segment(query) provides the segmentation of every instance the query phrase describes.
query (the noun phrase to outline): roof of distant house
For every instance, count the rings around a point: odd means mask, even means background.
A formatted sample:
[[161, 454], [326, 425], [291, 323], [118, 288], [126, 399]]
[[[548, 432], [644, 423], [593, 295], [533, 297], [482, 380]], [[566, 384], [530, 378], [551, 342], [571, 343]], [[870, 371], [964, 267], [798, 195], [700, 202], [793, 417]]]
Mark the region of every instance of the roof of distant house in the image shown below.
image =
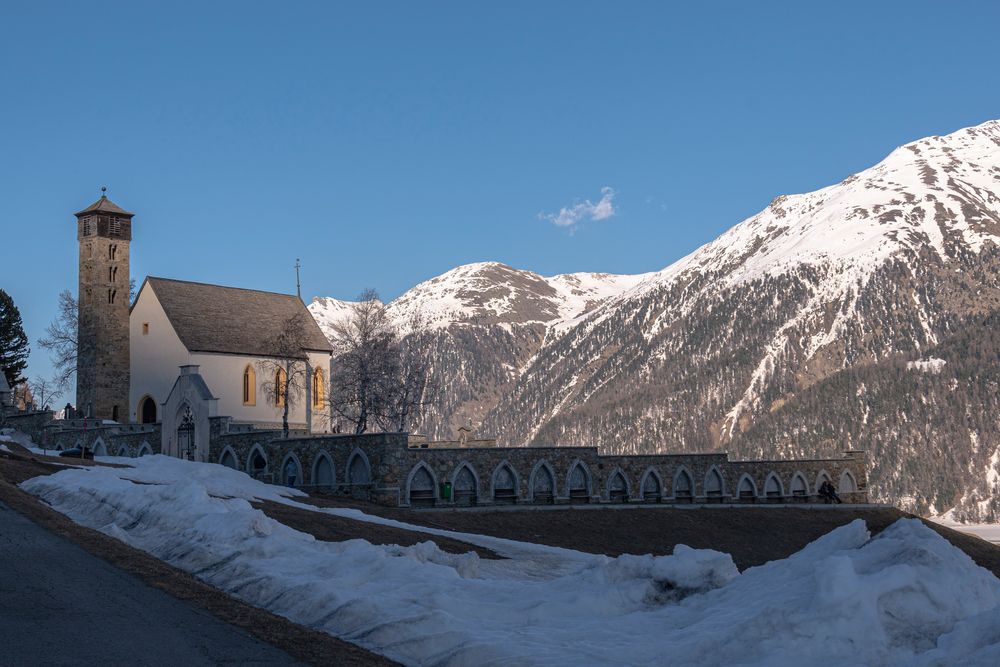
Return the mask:
[[153, 277], [148, 277], [139, 292], [149, 285], [153, 290], [173, 328], [189, 352], [208, 352], [260, 356], [274, 356], [271, 343], [289, 320], [297, 316], [301, 317], [305, 331], [305, 350], [319, 352], [332, 352], [332, 347], [301, 300], [297, 296], [247, 289]]
[[129, 216], [133, 216], [134, 214], [123, 209], [102, 194], [101, 198], [89, 206], [74, 214], [77, 217], [90, 213], [97, 213], [101, 212], [108, 213], [114, 213]]

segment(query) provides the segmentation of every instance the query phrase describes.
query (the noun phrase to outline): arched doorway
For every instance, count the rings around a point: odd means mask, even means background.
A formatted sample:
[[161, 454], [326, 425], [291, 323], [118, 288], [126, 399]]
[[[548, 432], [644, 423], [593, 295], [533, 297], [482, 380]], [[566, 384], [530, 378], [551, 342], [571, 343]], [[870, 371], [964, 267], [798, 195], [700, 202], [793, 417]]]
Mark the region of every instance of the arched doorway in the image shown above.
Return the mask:
[[317, 487], [324, 489], [329, 489], [333, 487], [335, 478], [333, 465], [329, 457], [324, 454], [320, 454], [315, 464], [313, 479], [313, 484]]
[[255, 445], [250, 454], [247, 464], [249, 474], [256, 479], [262, 479], [267, 473], [268, 462], [266, 457], [259, 445]]
[[536, 469], [531, 479], [531, 483], [532, 499], [534, 503], [541, 504], [550, 504], [554, 502], [555, 488], [555, 481], [551, 470], [546, 464], [541, 464]]
[[506, 464], [502, 464], [494, 474], [493, 493], [493, 502], [499, 504], [516, 504], [517, 500], [517, 486], [516, 477], [512, 468]]
[[435, 498], [434, 478], [425, 465], [419, 465], [413, 473], [410, 480], [409, 489], [409, 501], [411, 506], [430, 506], [434, 504]]
[[659, 502], [661, 498], [662, 489], [659, 477], [653, 471], [648, 471], [642, 483], [642, 488], [643, 500], [646, 502]]
[[568, 495], [571, 503], [588, 503], [590, 499], [589, 476], [584, 466], [581, 462], [577, 462], [573, 467], [570, 474], [568, 482]]
[[704, 483], [706, 502], [721, 502], [723, 495], [723, 479], [717, 468], [712, 467], [707, 474]]
[[463, 464], [455, 477], [453, 485], [454, 502], [458, 505], [476, 505], [478, 493], [476, 477], [468, 464]]
[[194, 422], [192, 412], [188, 406], [185, 411], [180, 424], [177, 429], [177, 435], [178, 451], [180, 458], [188, 460], [195, 460], [196, 447]]
[[157, 422], [157, 409], [155, 401], [148, 394], [140, 400], [138, 414], [139, 412], [139, 422], [143, 424], [152, 424]]
[[220, 461], [221, 465], [234, 469], [238, 468], [237, 460], [236, 460], [235, 456], [231, 450], [227, 448], [224, 452], [222, 456]]
[[292, 487], [302, 484], [302, 472], [300, 463], [294, 453], [289, 453], [282, 463], [280, 471], [282, 485]]
[[781, 502], [783, 495], [783, 489], [780, 480], [776, 474], [772, 472], [768, 476], [765, 482], [765, 496], [769, 502]]
[[685, 469], [681, 469], [676, 475], [674, 479], [674, 495], [675, 501], [682, 502], [692, 502], [693, 498], [693, 481], [691, 476]]
[[368, 485], [371, 481], [371, 469], [368, 460], [360, 450], [356, 450], [352, 455], [348, 464], [348, 483], [352, 485]]
[[808, 486], [805, 477], [800, 473], [796, 473], [791, 482], [791, 495], [793, 499], [800, 502], [804, 502], [808, 494]]
[[610, 480], [608, 490], [608, 498], [610, 502], [617, 503], [623, 503], [627, 501], [628, 492], [626, 479], [621, 471], [615, 471]]

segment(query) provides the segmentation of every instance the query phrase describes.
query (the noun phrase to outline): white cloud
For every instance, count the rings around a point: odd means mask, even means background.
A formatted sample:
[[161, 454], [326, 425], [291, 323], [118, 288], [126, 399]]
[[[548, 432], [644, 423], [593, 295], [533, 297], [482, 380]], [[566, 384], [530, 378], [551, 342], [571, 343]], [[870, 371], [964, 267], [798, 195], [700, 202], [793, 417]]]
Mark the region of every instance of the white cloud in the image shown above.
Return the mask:
[[573, 228], [580, 222], [589, 220], [600, 221], [613, 217], [616, 213], [613, 200], [616, 194], [612, 187], [602, 187], [601, 192], [601, 198], [598, 202], [594, 203], [589, 200], [566, 207], [562, 207], [557, 214], [539, 214], [540, 219], [547, 220], [558, 226]]

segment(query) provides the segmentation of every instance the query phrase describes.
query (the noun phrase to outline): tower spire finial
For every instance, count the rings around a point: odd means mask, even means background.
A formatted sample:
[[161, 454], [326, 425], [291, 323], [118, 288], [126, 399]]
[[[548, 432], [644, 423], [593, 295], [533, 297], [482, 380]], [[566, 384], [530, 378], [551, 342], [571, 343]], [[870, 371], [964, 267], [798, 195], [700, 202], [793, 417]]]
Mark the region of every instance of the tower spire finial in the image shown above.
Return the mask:
[[101, 193], [102, 191], [101, 199], [106, 198], [106, 196], [107, 186], [101, 186]]
[[299, 258], [296, 258], [296, 262], [295, 266], [296, 272], [296, 279], [297, 295], [301, 302], [300, 270], [301, 267]]

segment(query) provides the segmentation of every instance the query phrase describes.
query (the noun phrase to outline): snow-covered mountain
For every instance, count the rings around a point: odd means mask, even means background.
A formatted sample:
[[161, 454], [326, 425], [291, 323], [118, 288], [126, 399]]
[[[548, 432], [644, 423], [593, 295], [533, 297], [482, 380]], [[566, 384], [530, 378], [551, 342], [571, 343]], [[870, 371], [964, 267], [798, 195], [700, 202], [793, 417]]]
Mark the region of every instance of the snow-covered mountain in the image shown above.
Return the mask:
[[[481, 422], [503, 392], [512, 390], [525, 367], [549, 337], [568, 328], [609, 297], [639, 284], [647, 275], [625, 276], [597, 273], [577, 273], [547, 277], [494, 262], [464, 265], [417, 285], [386, 305], [391, 319], [404, 335], [420, 334], [419, 345], [428, 357], [437, 384], [444, 388], [441, 405], [425, 416], [419, 428], [434, 437], [451, 437], [459, 425]], [[334, 341], [333, 326], [350, 315], [352, 303], [327, 297], [314, 299], [309, 308], [324, 332]]]
[[[997, 351], [985, 320], [1000, 305], [1000, 122], [993, 121], [943, 137], [931, 137], [900, 147], [877, 165], [813, 193], [777, 197], [766, 209], [658, 273], [630, 277], [589, 274], [546, 278], [493, 263], [462, 267], [420, 285], [389, 305], [399, 322], [411, 322], [419, 312], [435, 335], [427, 348], [440, 379], [457, 388], [439, 414], [427, 415], [422, 426], [433, 435], [449, 435], [452, 427], [471, 418], [506, 444], [590, 443], [626, 452], [729, 449], [736, 456], [817, 456], [857, 447], [870, 451], [873, 494], [926, 512], [956, 507], [969, 518], [996, 520], [1000, 505], [995, 501], [1000, 427], [994, 405]], [[971, 348], [986, 356], [972, 373], [965, 354]], [[328, 316], [314, 303], [313, 310], [321, 321]]]

